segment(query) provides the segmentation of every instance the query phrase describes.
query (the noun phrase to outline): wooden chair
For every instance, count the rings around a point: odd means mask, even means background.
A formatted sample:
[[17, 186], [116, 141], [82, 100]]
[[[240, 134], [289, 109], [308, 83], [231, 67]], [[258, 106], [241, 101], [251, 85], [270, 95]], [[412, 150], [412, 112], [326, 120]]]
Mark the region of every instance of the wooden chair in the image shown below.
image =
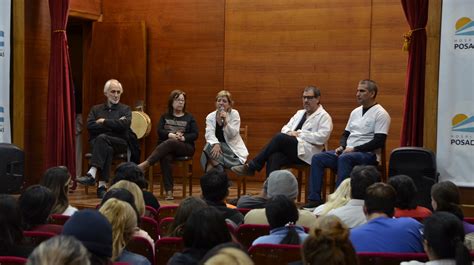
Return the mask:
[[271, 244], [260, 244], [250, 247], [249, 251], [249, 255], [255, 264], [264, 265], [286, 265], [289, 263], [301, 260], [301, 245]]
[[166, 217], [174, 217], [176, 213], [178, 206], [179, 205], [164, 205], [166, 206], [161, 206], [158, 210], [158, 212], [155, 219], [159, 224], [161, 220], [162, 219]]
[[150, 236], [154, 241], [158, 240], [159, 236], [159, 228], [158, 224], [155, 219], [149, 217], [143, 216], [142, 218], [141, 216], [141, 221], [139, 227], [148, 233]]
[[[231, 170], [227, 170], [227, 173], [229, 177], [229, 179], [237, 183], [237, 198], [240, 198], [241, 194], [245, 195], [246, 193], [246, 176], [238, 176], [233, 172]], [[248, 141], [248, 125], [244, 125], [246, 126], [241, 127], [239, 131], [242, 139], [245, 144], [247, 145]]]
[[169, 259], [177, 252], [181, 252], [184, 248], [184, 244], [182, 238], [174, 237], [166, 237], [158, 240], [155, 244], [155, 264], [158, 265], [166, 265]]
[[143, 256], [147, 258], [150, 262], [153, 265], [155, 264], [155, 257], [154, 246], [150, 244], [149, 240], [143, 237], [138, 236], [134, 236], [128, 243], [126, 247], [127, 249], [128, 250], [132, 252]]
[[174, 217], [166, 217], [162, 219], [161, 220], [159, 224], [159, 230], [158, 230], [160, 238], [161, 237], [166, 237], [172, 224], [174, 221]]
[[26, 264], [27, 260], [26, 258], [13, 256], [0, 256], [0, 264], [3, 265], [21, 265]]
[[51, 214], [49, 219], [49, 223], [52, 224], [60, 225], [64, 225], [67, 220], [69, 220], [70, 216], [66, 215], [58, 214]]
[[363, 252], [357, 253], [359, 261], [359, 265], [399, 265], [403, 261], [417, 260], [418, 261], [424, 262], [428, 261], [428, 256], [424, 253], [389, 253], [381, 252], [383, 253]]
[[246, 224], [245, 224], [240, 224], [235, 233], [238, 240], [242, 245], [244, 248], [248, 249], [252, 244], [254, 240], [261, 236], [268, 235], [270, 231], [270, 229], [269, 225]]
[[56, 234], [48, 232], [32, 231], [23, 231], [23, 233], [25, 241], [25, 245], [28, 245], [34, 247], [38, 246], [41, 243], [55, 236]]
[[[182, 179], [183, 190], [182, 191], [182, 198], [186, 198], [187, 185], [189, 188], [189, 196], [192, 196], [192, 186], [193, 164], [193, 156], [184, 156], [182, 157], [176, 157], [173, 161], [173, 165], [177, 168], [177, 172], [173, 171], [173, 178], [175, 179], [181, 177]], [[164, 187], [163, 178], [161, 173], [154, 173], [153, 170], [154, 166], [150, 166], [149, 169], [148, 178], [149, 190], [153, 192], [154, 179], [154, 175], [160, 176], [160, 196], [163, 196], [164, 191]]]

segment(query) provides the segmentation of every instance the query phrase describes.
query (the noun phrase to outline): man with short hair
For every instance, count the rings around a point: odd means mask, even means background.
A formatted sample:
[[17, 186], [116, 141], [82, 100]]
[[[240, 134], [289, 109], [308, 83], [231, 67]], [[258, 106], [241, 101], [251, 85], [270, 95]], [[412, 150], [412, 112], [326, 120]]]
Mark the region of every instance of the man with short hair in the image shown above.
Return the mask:
[[321, 191], [323, 184], [325, 168], [330, 168], [337, 171], [336, 187], [345, 179], [349, 176], [352, 169], [355, 165], [377, 165], [381, 150], [385, 143], [388, 133], [391, 119], [388, 113], [381, 105], [376, 102], [376, 97], [378, 90], [377, 84], [372, 80], [365, 79], [359, 82], [356, 95], [357, 101], [361, 105], [352, 111], [344, 132], [341, 137], [340, 142], [340, 146], [334, 150], [320, 153], [314, 155], [311, 160], [311, 170], [309, 188], [308, 203], [303, 207], [308, 208], [313, 208], [318, 206], [322, 203], [321, 196]]
[[367, 217], [367, 223], [351, 230], [350, 239], [357, 253], [358, 252], [389, 252], [404, 253], [423, 252], [423, 248], [421, 231], [423, 227], [419, 222], [412, 218], [406, 217], [392, 218], [395, 210], [396, 196], [396, 192], [392, 186], [384, 183], [375, 183], [368, 188], [364, 202], [364, 211]]
[[131, 111], [130, 107], [119, 102], [123, 89], [121, 84], [118, 80], [110, 79], [105, 83], [104, 90], [104, 94], [108, 100], [105, 103], [93, 106], [91, 109], [87, 119], [87, 126], [90, 136], [89, 143], [90, 141], [92, 156], [90, 160], [90, 168], [86, 175], [76, 179], [81, 185], [95, 185], [98, 172], [102, 177], [97, 190], [97, 196], [101, 199], [105, 194], [107, 189], [106, 184], [109, 179], [109, 173], [114, 154], [127, 152], [127, 136], [131, 123]]
[[280, 133], [276, 134], [264, 148], [253, 160], [249, 160], [246, 164], [232, 167], [231, 170], [239, 175], [246, 176], [254, 175], [256, 171], [260, 171], [266, 163], [266, 174], [268, 178], [270, 173], [286, 165], [295, 164], [310, 164], [311, 158], [314, 154], [323, 151], [333, 128], [332, 120], [330, 116], [324, 109], [320, 103], [321, 94], [319, 89], [313, 86], [309, 86], [304, 89], [302, 97], [303, 105], [304, 109], [298, 111], [282, 129]]
[[364, 204], [364, 200], [366, 196], [366, 192], [367, 188], [376, 182], [380, 177], [380, 173], [375, 166], [360, 165], [354, 167], [350, 175], [351, 195], [351, 199], [343, 206], [332, 210], [327, 213], [327, 215], [334, 215], [340, 218], [342, 222], [346, 224], [349, 228], [353, 228], [363, 224], [367, 222], [367, 220], [363, 208]]

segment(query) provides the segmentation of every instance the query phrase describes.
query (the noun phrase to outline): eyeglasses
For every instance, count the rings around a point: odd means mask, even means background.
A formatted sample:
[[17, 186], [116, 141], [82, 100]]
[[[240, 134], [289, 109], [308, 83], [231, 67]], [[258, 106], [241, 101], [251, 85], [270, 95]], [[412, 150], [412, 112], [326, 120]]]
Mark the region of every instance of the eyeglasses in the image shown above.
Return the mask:
[[174, 100], [174, 101], [181, 102], [185, 102], [185, 99], [181, 99], [177, 98], [175, 99]]
[[317, 97], [313, 96], [303, 96], [303, 98], [302, 96], [303, 100], [311, 100]]

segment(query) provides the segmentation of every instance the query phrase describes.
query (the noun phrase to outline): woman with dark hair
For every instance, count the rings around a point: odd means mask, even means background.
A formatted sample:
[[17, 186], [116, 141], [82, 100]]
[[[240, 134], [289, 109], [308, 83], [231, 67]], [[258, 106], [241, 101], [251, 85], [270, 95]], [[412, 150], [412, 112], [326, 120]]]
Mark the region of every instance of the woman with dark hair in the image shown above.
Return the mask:
[[51, 213], [55, 200], [53, 193], [46, 187], [39, 185], [34, 185], [27, 188], [20, 196], [18, 201], [23, 223], [23, 230], [48, 232], [56, 234], [61, 234], [63, 226], [58, 225], [48, 224], [48, 219]]
[[21, 225], [21, 215], [18, 206], [17, 202], [11, 195], [0, 194], [0, 256], [16, 256], [23, 257], [27, 258], [32, 251], [33, 247], [22, 245], [23, 237], [23, 231]]
[[233, 108], [233, 100], [230, 92], [226, 90], [222, 90], [216, 94], [215, 110], [208, 114], [206, 118], [206, 128], [205, 135], [206, 143], [201, 158], [201, 164], [206, 173], [215, 167], [219, 171], [236, 166], [243, 165], [246, 161], [248, 155], [248, 151], [240, 134], [241, 121], [239, 112]]
[[463, 223], [465, 234], [474, 232], [474, 225], [468, 223], [464, 221], [464, 215], [462, 210], [460, 206], [460, 196], [458, 187], [454, 183], [450, 181], [442, 181], [432, 186], [431, 191], [432, 202], [432, 206], [435, 212], [442, 211], [449, 212], [453, 214], [459, 218]]
[[207, 207], [197, 211], [193, 212], [186, 222], [183, 233], [184, 249], [182, 253], [177, 253], [168, 261], [168, 265], [177, 265], [181, 264], [186, 265], [196, 265], [204, 257], [209, 250], [218, 245], [223, 243], [230, 242], [232, 239], [228, 229], [224, 218], [218, 210], [212, 207]]
[[119, 164], [115, 171], [115, 176], [112, 182], [112, 185], [122, 180], [126, 180], [137, 184], [142, 191], [144, 200], [146, 206], [149, 206], [157, 210], [159, 209], [160, 205], [158, 201], [152, 192], [145, 190], [148, 188], [148, 184], [145, 178], [144, 173], [135, 163], [131, 162], [125, 162], [120, 164]]
[[447, 212], [435, 212], [433, 215], [425, 219], [424, 224], [423, 245], [430, 261], [426, 263], [423, 263], [418, 261], [402, 262], [401, 265], [431, 264], [429, 265], [468, 265], [472, 264], [469, 251], [464, 244], [464, 228], [462, 222], [454, 214]]
[[406, 175], [397, 175], [389, 178], [388, 184], [392, 186], [395, 190], [397, 194], [395, 207], [395, 212], [394, 217], [404, 217], [421, 218], [425, 218], [431, 215], [432, 213], [429, 209], [417, 205], [415, 198], [417, 193], [417, 189], [413, 179]]
[[186, 222], [190, 215], [194, 212], [203, 208], [207, 207], [206, 202], [199, 198], [190, 196], [184, 199], [179, 205], [176, 211], [173, 222], [169, 229], [168, 234], [171, 237], [183, 237], [183, 229]]
[[266, 236], [262, 236], [256, 239], [251, 245], [264, 244], [287, 244], [298, 245], [302, 243], [308, 235], [302, 226], [295, 225], [299, 217], [299, 212], [294, 202], [284, 195], [278, 195], [271, 198], [267, 203], [265, 207], [265, 213], [270, 226], [270, 234]]
[[198, 136], [198, 129], [197, 124], [193, 116], [189, 113], [185, 111], [186, 101], [186, 93], [180, 90], [173, 90], [170, 95], [168, 101], [168, 111], [161, 116], [158, 127], [158, 132], [159, 140], [158, 144], [149, 157], [137, 166], [144, 172], [158, 161], [160, 162], [166, 194], [166, 200], [173, 200], [173, 183], [171, 163], [175, 157], [188, 156], [193, 156], [195, 149], [194, 142]]
[[358, 259], [354, 248], [349, 239], [350, 230], [337, 216], [331, 215], [319, 217], [317, 220], [314, 229], [311, 230], [310, 234], [304, 242], [302, 248], [302, 252], [303, 264], [310, 265], [317, 265], [321, 264], [330, 265], [358, 265]]
[[77, 211], [77, 208], [71, 206], [69, 203], [67, 193], [68, 195], [68, 188], [71, 181], [71, 177], [69, 173], [67, 168], [63, 166], [49, 168], [44, 174], [40, 184], [50, 189], [53, 194], [55, 198], [55, 203], [52, 210], [51, 214], [59, 214], [71, 216], [75, 212]]

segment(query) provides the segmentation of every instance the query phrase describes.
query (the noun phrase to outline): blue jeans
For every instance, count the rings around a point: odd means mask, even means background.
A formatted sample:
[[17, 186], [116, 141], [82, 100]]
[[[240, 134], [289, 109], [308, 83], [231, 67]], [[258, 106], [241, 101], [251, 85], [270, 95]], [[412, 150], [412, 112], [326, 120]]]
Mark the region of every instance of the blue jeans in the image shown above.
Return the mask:
[[330, 168], [337, 171], [336, 188], [345, 179], [350, 176], [353, 167], [357, 165], [377, 165], [377, 162], [375, 153], [369, 152], [353, 152], [342, 154], [338, 156], [336, 155], [334, 150], [331, 151], [323, 152], [313, 155], [311, 163], [311, 171], [309, 183], [309, 194], [308, 199], [312, 201], [321, 201], [321, 190], [323, 185], [324, 175], [324, 168]]

